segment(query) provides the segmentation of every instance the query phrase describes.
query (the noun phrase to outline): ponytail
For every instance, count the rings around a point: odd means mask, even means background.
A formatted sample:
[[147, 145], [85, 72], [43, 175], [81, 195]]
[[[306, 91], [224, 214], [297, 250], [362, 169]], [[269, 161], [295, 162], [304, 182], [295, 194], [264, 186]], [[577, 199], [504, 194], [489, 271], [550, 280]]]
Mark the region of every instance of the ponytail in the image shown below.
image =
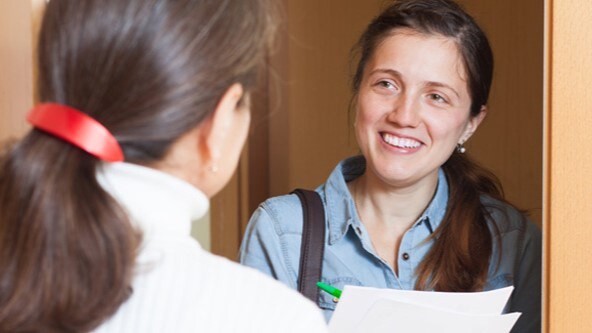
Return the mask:
[[[46, 6], [39, 35], [37, 91], [39, 103], [54, 103], [78, 110], [105, 127], [120, 147], [126, 162], [147, 165], [163, 160], [175, 142], [209, 117], [228, 87], [235, 83], [242, 84], [248, 92], [265, 59], [275, 26], [271, 0], [213, 1], [179, 0], [124, 1], [120, 0], [51, 0]], [[23, 139], [0, 157], [0, 328], [0, 332], [71, 332], [90, 331], [112, 315], [132, 292], [130, 287], [141, 236], [133, 228], [123, 208], [101, 187], [96, 178], [102, 162], [88, 153], [35, 128]]]
[[449, 185], [449, 202], [445, 216], [441, 224], [432, 236], [436, 241], [418, 268], [417, 273], [418, 277], [415, 288], [419, 290], [430, 290], [456, 292], [481, 291], [486, 285], [492, 253], [494, 235], [499, 235], [498, 226], [489, 220], [489, 209], [493, 208], [484, 205], [481, 200], [481, 196], [488, 196], [501, 202], [509, 204], [503, 197], [501, 184], [495, 175], [481, 167], [466, 156], [455, 152], [443, 166]]
[[125, 213], [98, 183], [95, 176], [100, 163], [98, 159], [54, 137], [34, 129], [19, 143], [11, 147], [0, 159], [0, 266], [4, 272], [0, 275], [0, 332], [23, 332], [39, 331], [50, 332], [74, 332], [91, 330], [115, 312], [123, 301], [129, 296], [135, 258], [140, 240], [139, 234], [134, 231]]

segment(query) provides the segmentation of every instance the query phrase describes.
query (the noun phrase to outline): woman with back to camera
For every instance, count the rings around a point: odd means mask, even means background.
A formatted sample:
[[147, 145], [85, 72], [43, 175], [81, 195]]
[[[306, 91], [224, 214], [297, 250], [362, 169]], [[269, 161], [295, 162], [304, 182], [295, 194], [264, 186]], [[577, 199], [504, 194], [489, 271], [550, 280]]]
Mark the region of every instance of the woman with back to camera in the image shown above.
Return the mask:
[[[515, 289], [506, 308], [510, 312], [523, 312], [513, 332], [540, 332], [541, 233], [519, 210], [505, 200], [498, 179], [466, 157], [464, 144], [472, 136], [487, 113], [487, 102], [493, 74], [493, 56], [486, 36], [470, 16], [450, 0], [404, 0], [394, 2], [369, 24], [358, 43], [360, 57], [353, 81], [354, 104], [356, 112], [355, 131], [362, 155], [341, 161], [326, 182], [316, 190], [322, 198], [326, 216], [324, 257], [322, 267], [322, 281], [339, 288], [345, 285], [358, 285], [387, 288], [463, 292], [490, 290], [513, 285]], [[292, 287], [297, 288], [303, 218], [301, 204], [294, 194], [269, 199], [260, 206], [251, 218], [241, 249], [241, 263], [261, 270]], [[320, 293], [318, 303], [329, 319], [336, 305], [329, 293]]]
[[38, 51], [38, 89], [40, 103], [27, 116], [34, 128], [22, 140], [7, 148], [0, 161], [0, 332], [326, 332], [325, 323], [315, 306], [290, 289], [257, 272], [205, 252], [190, 236], [190, 222], [203, 216], [209, 207], [208, 199], [226, 184], [237, 163], [250, 123], [249, 96], [273, 33], [274, 21], [270, 5], [267, 0], [53, 0], [48, 3], [43, 20]]

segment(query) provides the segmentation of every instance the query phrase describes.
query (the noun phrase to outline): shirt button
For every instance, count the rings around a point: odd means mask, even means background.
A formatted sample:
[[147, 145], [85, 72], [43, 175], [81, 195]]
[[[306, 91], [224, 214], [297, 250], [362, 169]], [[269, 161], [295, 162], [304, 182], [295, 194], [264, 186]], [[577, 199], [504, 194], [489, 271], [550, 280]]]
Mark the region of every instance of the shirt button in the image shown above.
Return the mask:
[[357, 230], [358, 235], [362, 235], [362, 232], [360, 227], [356, 227], [356, 232]]
[[410, 256], [409, 254], [405, 252], [405, 253], [402, 254], [402, 256], [403, 260], [407, 261], [410, 257]]

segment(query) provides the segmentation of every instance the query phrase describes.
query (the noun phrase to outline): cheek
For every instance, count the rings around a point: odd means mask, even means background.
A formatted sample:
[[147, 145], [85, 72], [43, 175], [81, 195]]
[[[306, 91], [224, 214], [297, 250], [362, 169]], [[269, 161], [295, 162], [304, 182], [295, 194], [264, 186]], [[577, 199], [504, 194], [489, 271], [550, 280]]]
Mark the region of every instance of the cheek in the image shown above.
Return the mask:
[[457, 117], [452, 118], [448, 117], [435, 117], [427, 122], [429, 130], [433, 139], [445, 142], [451, 145], [455, 145], [462, 135], [467, 124], [467, 120]]
[[367, 99], [367, 100], [360, 99], [356, 112], [356, 130], [359, 132], [363, 132], [367, 130], [379, 121], [384, 114], [383, 106], [376, 102], [372, 100]]
[[356, 117], [354, 127], [359, 147], [363, 149], [366, 145], [369, 140], [369, 136], [375, 131], [373, 126], [374, 122], [372, 115], [366, 112], [362, 108], [358, 108], [356, 112]]

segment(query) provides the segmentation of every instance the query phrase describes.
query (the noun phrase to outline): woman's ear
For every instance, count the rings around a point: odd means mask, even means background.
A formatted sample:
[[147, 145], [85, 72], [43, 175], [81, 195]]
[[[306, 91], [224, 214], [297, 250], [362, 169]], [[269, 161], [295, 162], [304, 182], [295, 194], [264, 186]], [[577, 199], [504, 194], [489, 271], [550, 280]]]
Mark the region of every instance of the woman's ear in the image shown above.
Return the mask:
[[202, 162], [215, 173], [219, 167], [219, 163], [226, 143], [229, 137], [233, 135], [232, 130], [237, 111], [241, 106], [241, 101], [244, 95], [244, 90], [242, 84], [236, 83], [230, 86], [223, 95], [217, 105], [213, 113], [203, 122], [200, 134], [199, 150]]
[[465, 130], [465, 131], [461, 137], [459, 144], [464, 144], [475, 132], [486, 116], [487, 114], [487, 106], [483, 105], [480, 110], [479, 114], [473, 117], [470, 117], [469, 121]]

